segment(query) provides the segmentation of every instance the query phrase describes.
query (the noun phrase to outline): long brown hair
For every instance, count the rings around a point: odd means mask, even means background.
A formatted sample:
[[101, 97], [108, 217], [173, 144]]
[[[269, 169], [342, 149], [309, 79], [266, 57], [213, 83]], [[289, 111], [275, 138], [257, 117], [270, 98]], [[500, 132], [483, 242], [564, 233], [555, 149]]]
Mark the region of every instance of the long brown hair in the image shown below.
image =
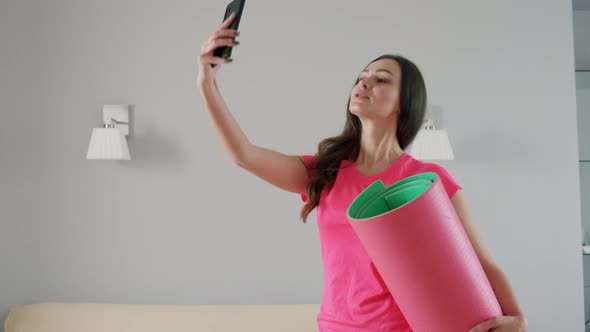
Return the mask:
[[[350, 98], [349, 96], [346, 112], [346, 120], [344, 128], [340, 135], [323, 139], [318, 145], [318, 151], [315, 156], [314, 161], [307, 169], [313, 176], [307, 188], [308, 202], [302, 207], [300, 215], [301, 219], [305, 223], [309, 214], [319, 203], [321, 194], [324, 188], [331, 186], [334, 182], [342, 160], [356, 161], [360, 150], [362, 126], [358, 117], [349, 111]], [[397, 61], [401, 68], [400, 99], [400, 113], [398, 118], [396, 135], [401, 149], [405, 150], [412, 142], [421, 128], [427, 106], [427, 96], [425, 84], [421, 72], [414, 63], [400, 55], [383, 54], [366, 65], [382, 59], [389, 59]], [[359, 81], [357, 77], [353, 87], [357, 85]]]

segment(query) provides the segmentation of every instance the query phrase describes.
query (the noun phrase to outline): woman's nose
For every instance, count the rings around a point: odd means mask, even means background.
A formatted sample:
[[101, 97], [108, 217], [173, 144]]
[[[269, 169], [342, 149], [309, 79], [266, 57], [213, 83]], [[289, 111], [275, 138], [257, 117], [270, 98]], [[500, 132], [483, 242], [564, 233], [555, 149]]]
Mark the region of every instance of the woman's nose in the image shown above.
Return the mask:
[[365, 89], [369, 89], [370, 86], [367, 78], [364, 78], [359, 81], [361, 87]]
[[368, 90], [373, 86], [373, 81], [370, 77], [366, 77], [362, 79], [361, 82], [360, 81], [362, 87]]

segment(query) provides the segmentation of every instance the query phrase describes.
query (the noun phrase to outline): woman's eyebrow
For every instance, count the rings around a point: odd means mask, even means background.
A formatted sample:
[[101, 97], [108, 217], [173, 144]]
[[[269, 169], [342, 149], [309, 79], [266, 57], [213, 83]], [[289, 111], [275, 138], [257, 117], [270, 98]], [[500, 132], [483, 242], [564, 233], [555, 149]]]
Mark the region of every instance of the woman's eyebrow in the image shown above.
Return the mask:
[[[387, 72], [388, 73], [393, 76], [394, 76], [393, 73], [386, 69], [380, 69], [376, 70], [376, 72], [383, 71]], [[361, 72], [363, 73], [368, 72], [368, 70], [366, 69]]]

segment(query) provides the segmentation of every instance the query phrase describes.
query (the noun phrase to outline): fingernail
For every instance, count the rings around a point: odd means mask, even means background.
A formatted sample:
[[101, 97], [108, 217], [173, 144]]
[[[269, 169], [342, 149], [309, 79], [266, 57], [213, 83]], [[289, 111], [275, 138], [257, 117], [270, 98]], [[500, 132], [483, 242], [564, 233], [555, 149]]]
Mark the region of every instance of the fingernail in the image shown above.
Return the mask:
[[233, 43], [236, 45], [240, 44], [240, 42], [236, 40], [233, 40]]
[[229, 62], [232, 62], [233, 60], [233, 58], [227, 58], [228, 63]]

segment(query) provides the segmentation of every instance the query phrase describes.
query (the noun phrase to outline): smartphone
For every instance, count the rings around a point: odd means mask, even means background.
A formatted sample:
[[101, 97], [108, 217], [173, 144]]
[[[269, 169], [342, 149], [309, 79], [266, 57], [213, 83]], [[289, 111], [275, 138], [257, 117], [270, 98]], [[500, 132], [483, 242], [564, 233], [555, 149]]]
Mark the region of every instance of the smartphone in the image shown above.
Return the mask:
[[[245, 0], [233, 0], [227, 5], [225, 13], [222, 22], [226, 21], [233, 12], [236, 12], [236, 16], [228, 28], [231, 29], [238, 30], [239, 25], [245, 3]], [[214, 56], [222, 57], [227, 59], [231, 57], [233, 47], [226, 46], [222, 46], [214, 50]]]

